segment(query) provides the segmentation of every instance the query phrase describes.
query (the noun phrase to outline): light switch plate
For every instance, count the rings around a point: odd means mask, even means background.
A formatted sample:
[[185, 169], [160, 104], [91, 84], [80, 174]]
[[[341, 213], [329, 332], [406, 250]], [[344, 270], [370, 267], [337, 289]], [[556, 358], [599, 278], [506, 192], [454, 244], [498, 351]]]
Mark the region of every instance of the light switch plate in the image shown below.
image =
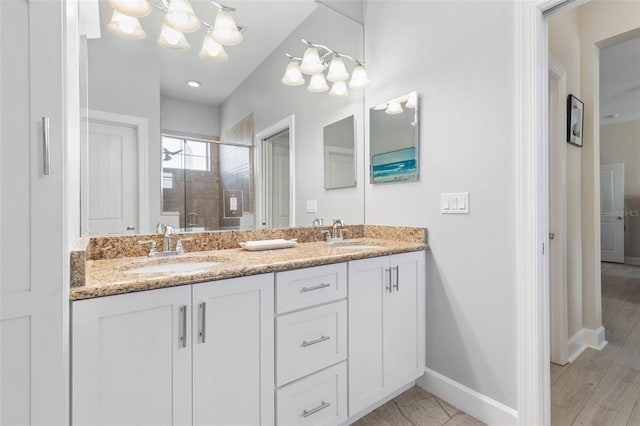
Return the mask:
[[317, 200], [306, 200], [306, 212], [309, 213], [317, 213], [318, 209], [318, 204]]
[[469, 192], [463, 192], [459, 193], [441, 193], [441, 213], [446, 214], [469, 214]]

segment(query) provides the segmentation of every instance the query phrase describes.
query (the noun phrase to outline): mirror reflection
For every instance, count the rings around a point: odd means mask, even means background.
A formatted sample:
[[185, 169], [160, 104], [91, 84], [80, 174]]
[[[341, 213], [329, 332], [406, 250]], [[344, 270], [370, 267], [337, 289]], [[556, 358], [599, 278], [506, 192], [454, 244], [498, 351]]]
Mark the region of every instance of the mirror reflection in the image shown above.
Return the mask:
[[419, 170], [418, 156], [419, 140], [419, 99], [416, 92], [412, 92], [371, 108], [369, 112], [370, 116], [370, 182], [376, 184], [414, 181], [418, 180]]
[[[137, 24], [120, 19], [106, 0], [99, 0], [99, 32], [93, 30], [82, 43], [86, 47], [84, 69], [86, 97], [86, 135], [83, 147], [82, 235], [153, 232], [157, 223], [166, 223], [183, 230], [214, 230], [311, 225], [314, 219], [342, 218], [347, 224], [364, 222], [363, 185], [357, 186], [353, 177], [349, 186], [336, 177], [334, 185], [325, 187], [324, 126], [350, 116], [353, 123], [363, 123], [363, 85], [369, 80], [364, 73], [362, 25], [314, 1], [228, 1], [229, 13], [241, 29], [239, 41], [222, 45], [214, 28], [220, 11], [210, 1], [191, 0], [194, 12], [202, 21], [199, 30], [178, 33], [168, 30], [161, 1], [154, 3], [150, 15], [138, 19]], [[302, 63], [310, 47], [316, 50], [323, 71], [307, 74]], [[283, 76], [293, 61], [303, 70], [293, 85], [283, 83]], [[353, 150], [363, 152], [362, 131], [357, 131], [352, 143]], [[363, 163], [355, 163], [345, 176], [365, 173]], [[319, 91], [317, 83], [320, 78], [326, 81], [327, 91]]]
[[355, 153], [355, 121], [353, 115], [324, 127], [324, 177], [325, 189], [335, 189], [356, 186]]

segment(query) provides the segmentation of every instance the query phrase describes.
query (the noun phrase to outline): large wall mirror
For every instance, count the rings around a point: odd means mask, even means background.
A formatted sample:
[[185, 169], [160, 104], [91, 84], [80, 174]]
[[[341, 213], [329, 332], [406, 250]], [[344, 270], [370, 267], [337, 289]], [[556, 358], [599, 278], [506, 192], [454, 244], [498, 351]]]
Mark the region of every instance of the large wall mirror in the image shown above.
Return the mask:
[[398, 97], [370, 109], [370, 183], [377, 184], [418, 181], [419, 173], [419, 97], [415, 91], [408, 94]]
[[[223, 1], [224, 5], [237, 9], [231, 14], [242, 30], [242, 42], [225, 48], [227, 58], [223, 62], [215, 45], [202, 49], [208, 27], [204, 24], [195, 32], [180, 34], [162, 31], [165, 13], [160, 9], [170, 1], [150, 0], [153, 9], [149, 15], [138, 19], [146, 37], [136, 39], [140, 29], [126, 22], [121, 29], [130, 37], [123, 37], [107, 29], [115, 12], [107, 0], [96, 0], [99, 28], [82, 37], [81, 78], [86, 97], [83, 107], [84, 139], [82, 157], [81, 222], [83, 235], [142, 233], [154, 232], [157, 223], [166, 223], [183, 230], [218, 230], [311, 225], [314, 219], [342, 218], [346, 223], [364, 223], [364, 145], [362, 128], [352, 132], [353, 159], [352, 180], [325, 187], [325, 127], [349, 117], [351, 129], [364, 122], [363, 88], [351, 88], [348, 81], [333, 88], [331, 80], [323, 93], [323, 83], [304, 74], [304, 82], [296, 82], [295, 70], [287, 73], [290, 85], [282, 83], [291, 56], [302, 58], [308, 46], [302, 39], [343, 54], [343, 62], [350, 77], [363, 58], [363, 26], [316, 1]], [[214, 24], [218, 8], [207, 0], [190, 0], [195, 14], [205, 23]], [[320, 59], [329, 63], [334, 56], [319, 48]]]

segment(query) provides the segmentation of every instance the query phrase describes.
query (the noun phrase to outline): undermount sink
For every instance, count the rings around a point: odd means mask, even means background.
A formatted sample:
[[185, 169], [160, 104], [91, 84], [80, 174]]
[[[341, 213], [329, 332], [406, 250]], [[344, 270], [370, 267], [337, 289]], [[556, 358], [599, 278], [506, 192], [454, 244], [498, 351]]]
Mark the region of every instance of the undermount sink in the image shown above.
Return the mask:
[[207, 270], [213, 267], [221, 264], [217, 262], [177, 262], [175, 263], [164, 263], [144, 266], [127, 270], [123, 272], [130, 274], [141, 274], [164, 273], [172, 275], [184, 275], [208, 271]]

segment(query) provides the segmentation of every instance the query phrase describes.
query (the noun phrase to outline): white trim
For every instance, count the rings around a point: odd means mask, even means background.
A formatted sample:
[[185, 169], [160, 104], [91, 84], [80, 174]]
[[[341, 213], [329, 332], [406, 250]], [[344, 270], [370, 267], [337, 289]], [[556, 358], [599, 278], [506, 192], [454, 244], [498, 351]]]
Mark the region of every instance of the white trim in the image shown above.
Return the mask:
[[[120, 125], [135, 128], [137, 132], [138, 158], [138, 195], [139, 199], [138, 212], [138, 228], [137, 233], [142, 234], [152, 232], [149, 228], [149, 179], [148, 166], [149, 160], [148, 147], [149, 143], [148, 130], [148, 119], [140, 117], [119, 114], [89, 109], [85, 117], [91, 122]], [[87, 235], [88, 227], [88, 220], [87, 216], [88, 208], [88, 200], [85, 187], [81, 192], [85, 196], [81, 206], [81, 210], [84, 214], [81, 215], [81, 235]], [[88, 173], [85, 167], [82, 173]], [[83, 156], [87, 152], [85, 147]]]
[[567, 253], [568, 244], [567, 239], [567, 180], [566, 176], [567, 164], [567, 145], [565, 141], [566, 123], [564, 119], [566, 110], [567, 82], [567, 73], [561, 63], [549, 55], [549, 86], [550, 94], [549, 105], [551, 109], [550, 114], [557, 122], [553, 121], [549, 123], [549, 145], [550, 158], [549, 162], [550, 198], [550, 231], [555, 234], [554, 240], [549, 242], [550, 264], [550, 332], [551, 336], [550, 353], [550, 358], [552, 362], [563, 365], [569, 362], [568, 329]]
[[594, 349], [600, 351], [609, 343], [605, 339], [605, 330], [602, 326], [595, 330], [582, 328], [569, 339], [569, 348], [570, 354], [568, 362], [572, 362], [576, 359], [588, 348]]
[[285, 118], [255, 134], [253, 143], [254, 149], [255, 192], [256, 202], [256, 228], [261, 228], [265, 218], [264, 207], [265, 203], [264, 196], [264, 186], [262, 158], [264, 153], [261, 142], [276, 134], [288, 129], [289, 131], [289, 170], [291, 178], [289, 191], [290, 193], [290, 225], [292, 228], [296, 224], [295, 211], [296, 202], [295, 197], [295, 166], [296, 162], [295, 151], [295, 116], [293, 114]]
[[640, 267], [640, 257], [625, 257], [624, 259], [624, 263], [626, 264], [635, 265], [639, 265]]
[[420, 378], [416, 381], [417, 386], [422, 388], [479, 420], [490, 425], [513, 425], [518, 423], [518, 411], [503, 404], [429, 368], [425, 368], [425, 375]]

